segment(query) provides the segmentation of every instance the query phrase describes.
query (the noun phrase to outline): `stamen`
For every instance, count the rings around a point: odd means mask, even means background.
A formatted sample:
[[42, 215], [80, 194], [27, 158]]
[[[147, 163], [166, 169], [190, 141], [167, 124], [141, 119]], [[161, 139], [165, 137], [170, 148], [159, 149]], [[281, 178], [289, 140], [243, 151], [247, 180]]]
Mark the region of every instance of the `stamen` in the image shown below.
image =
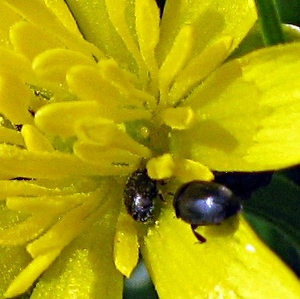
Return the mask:
[[147, 164], [147, 171], [149, 176], [153, 179], [157, 180], [161, 180], [169, 178], [173, 176], [175, 165], [173, 158], [170, 154], [165, 154], [160, 156], [150, 159]]
[[161, 116], [163, 120], [164, 123], [173, 129], [180, 130], [182, 130], [187, 129], [193, 125], [195, 118], [194, 112], [192, 108], [188, 107], [178, 107], [176, 108], [170, 108], [164, 109]]
[[186, 159], [176, 159], [175, 161], [174, 174], [177, 178], [183, 182], [188, 182], [193, 180], [212, 181], [214, 177], [212, 173], [209, 169], [209, 168], [202, 164], [198, 162], [192, 160]]

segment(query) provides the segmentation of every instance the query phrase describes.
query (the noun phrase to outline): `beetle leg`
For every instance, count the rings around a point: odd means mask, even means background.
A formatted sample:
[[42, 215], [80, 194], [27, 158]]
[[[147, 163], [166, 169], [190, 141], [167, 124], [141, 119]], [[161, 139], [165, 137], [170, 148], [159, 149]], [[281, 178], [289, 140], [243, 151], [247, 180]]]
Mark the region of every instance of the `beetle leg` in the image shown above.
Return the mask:
[[205, 238], [200, 234], [197, 232], [196, 231], [196, 230], [198, 226], [199, 225], [191, 224], [191, 228], [193, 233], [197, 239], [200, 243], [204, 243], [206, 242], [206, 238]]

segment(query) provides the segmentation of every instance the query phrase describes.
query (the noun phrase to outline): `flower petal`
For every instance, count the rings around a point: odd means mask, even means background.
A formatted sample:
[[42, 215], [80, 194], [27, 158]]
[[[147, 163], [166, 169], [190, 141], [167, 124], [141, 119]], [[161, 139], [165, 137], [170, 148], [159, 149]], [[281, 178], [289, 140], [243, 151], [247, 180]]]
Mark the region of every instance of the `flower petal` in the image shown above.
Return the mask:
[[[153, 78], [157, 78], [158, 68], [155, 56], [155, 49], [157, 45], [159, 38], [159, 34], [160, 30], [159, 25], [160, 21], [159, 14], [159, 10], [154, 0], [136, 0], [135, 3], [136, 30], [137, 37], [141, 54]], [[157, 85], [157, 82], [153, 83]]]
[[170, 91], [168, 95], [168, 101], [172, 103], [177, 103], [180, 99], [185, 97], [195, 87], [223, 62], [229, 54], [233, 38], [225, 36], [220, 40], [214, 42], [207, 47], [198, 55], [188, 63], [182, 71], [178, 73], [178, 75], [175, 79]]
[[31, 96], [31, 93], [28, 87], [25, 86], [21, 79], [13, 75], [5, 75], [0, 76], [0, 110], [2, 114], [3, 114], [10, 120], [15, 124], [30, 123], [32, 122], [32, 118], [28, 110], [29, 100]]
[[[0, 287], [1, 297], [4, 298], [2, 294], [4, 293], [8, 286], [14, 278], [30, 261], [30, 255], [26, 252], [24, 247], [16, 246], [11, 247], [1, 246], [0, 255], [0, 274], [1, 278], [0, 281]], [[0, 223], [1, 231], [7, 227], [7, 226], [20, 221], [20, 213], [15, 212], [8, 209], [5, 205], [1, 204], [0, 207]]]
[[0, 244], [2, 245], [9, 246], [22, 245], [27, 242], [37, 237], [45, 231], [51, 224], [55, 222], [57, 215], [50, 213], [50, 215], [45, 213], [44, 214], [40, 213], [40, 214], [29, 217], [25, 220], [19, 224], [17, 224], [4, 230], [0, 231]]
[[22, 129], [21, 130], [22, 136], [24, 137], [24, 141], [28, 150], [33, 151], [43, 151], [50, 152], [54, 151], [54, 149], [52, 145], [48, 139], [34, 126], [30, 125], [23, 125]]
[[[203, 163], [211, 169], [223, 171], [255, 171], [276, 169], [299, 163], [300, 157], [300, 141], [299, 137], [300, 123], [300, 106], [299, 102], [300, 94], [300, 80], [298, 74], [300, 70], [300, 43], [274, 47], [256, 51], [240, 59], [230, 62], [219, 69], [190, 95], [184, 104], [194, 109], [195, 114], [198, 121], [195, 126], [188, 130], [174, 132], [172, 139], [174, 151], [183, 156]], [[184, 145], [190, 144], [189, 149]], [[177, 151], [180, 147], [182, 152]]]
[[159, 79], [160, 97], [160, 101], [165, 102], [168, 91], [171, 83], [180, 70], [184, 67], [189, 60], [191, 55], [196, 37], [194, 33], [195, 31], [195, 27], [189, 24], [185, 24], [180, 30], [174, 41], [172, 46], [168, 54], [162, 64], [159, 70]]
[[0, 284], [0, 289], [1, 297], [4, 298], [2, 294], [4, 294], [9, 285], [17, 274], [26, 266], [30, 260], [30, 258], [23, 247], [17, 247], [1, 247], [0, 262], [0, 273], [1, 277]]
[[50, 0], [44, 0], [46, 6], [55, 14], [65, 27], [72, 31], [72, 32], [76, 34], [81, 35], [79, 31], [78, 32], [78, 27], [76, 21], [73, 16], [69, 9], [67, 2], [63, 0], [58, 0], [54, 1]]
[[35, 116], [35, 123], [37, 127], [43, 131], [51, 134], [65, 137], [68, 136], [76, 135], [76, 130], [77, 124], [98, 120], [107, 119], [107, 118], [112, 119], [117, 123], [124, 121], [140, 119], [144, 118], [148, 119], [151, 117], [151, 113], [147, 110], [143, 109], [133, 109], [129, 108], [119, 109], [114, 109], [115, 107], [104, 106], [94, 101], [68, 101], [64, 102], [55, 102], [44, 106], [38, 110]]
[[29, 2], [25, 0], [10, 0], [5, 2], [21, 15], [29, 22], [41, 28], [47, 32], [55, 36], [69, 48], [75, 50], [91, 55], [91, 54], [99, 58], [103, 56], [103, 55], [99, 49], [86, 41], [78, 35], [78, 32], [74, 33], [74, 28], [75, 27], [71, 26], [71, 32], [68, 28], [67, 29], [54, 12], [57, 12], [53, 5], [49, 5], [53, 10], [49, 9], [44, 1], [36, 0], [32, 0]]
[[[64, 196], [75, 193], [77, 191], [74, 187], [74, 185], [66, 187], [66, 182], [62, 185], [66, 188], [59, 189], [59, 180], [57, 179], [54, 184], [54, 188], [38, 185], [41, 182], [38, 180], [31, 181], [15, 180], [0, 180], [0, 199], [8, 197], [17, 196], [22, 196], [22, 195], [27, 197], [32, 196], [41, 196], [60, 195]], [[93, 190], [92, 189], [93, 184], [91, 184], [89, 190]], [[84, 192], [83, 189], [79, 191]]]
[[85, 299], [112, 298], [117, 299], [122, 298], [123, 282], [123, 276], [116, 268], [113, 262], [113, 242], [118, 212], [119, 201], [118, 196], [120, 190], [116, 187], [113, 197], [107, 201], [106, 210], [108, 212], [101, 217], [81, 235], [70, 244], [61, 254], [51, 268], [47, 270], [39, 280], [31, 296], [32, 299], [51, 299], [57, 298], [72, 299], [76, 298]]
[[49, 267], [49, 266], [55, 259], [59, 254], [59, 250], [54, 250], [41, 255], [30, 263], [15, 279], [10, 285], [4, 294], [5, 298], [10, 298], [15, 297], [27, 291], [29, 286], [34, 283], [34, 282], [43, 271]]
[[117, 224], [114, 245], [114, 260], [116, 267], [121, 273], [127, 277], [129, 277], [136, 266], [138, 262], [139, 256], [139, 247], [136, 223], [125, 210], [124, 204], [119, 216]]
[[20, 132], [15, 130], [0, 126], [0, 142], [2, 143], [13, 144], [21, 146], [24, 146], [24, 141], [22, 136]]
[[9, 31], [11, 27], [14, 23], [19, 21], [21, 19], [20, 15], [19, 15], [8, 6], [7, 5], [7, 4], [2, 1], [0, 3], [0, 9], [2, 17], [1, 16], [0, 23], [0, 43], [1, 47], [10, 48], [11, 48], [10, 38], [9, 35]]
[[19, 177], [32, 178], [49, 178], [56, 179], [73, 176], [104, 175], [127, 175], [132, 172], [136, 167], [136, 165], [114, 165], [104, 159], [93, 163], [86, 162], [78, 158], [77, 156], [56, 151], [54, 152], [30, 152], [13, 146], [5, 145], [0, 145], [0, 168], [2, 177], [5, 176], [9, 178]]
[[[106, 54], [107, 56], [112, 57], [121, 65], [132, 70], [136, 70], [137, 68], [136, 62], [131, 54], [128, 50], [125, 44], [114, 25], [111, 21], [107, 6], [107, 3], [110, 4], [110, 10], [117, 11], [121, 16], [124, 12], [124, 4], [120, 8], [119, 2], [111, 0], [108, 1], [104, 0], [88, 0], [90, 1], [82, 0], [68, 1], [68, 5], [78, 24], [81, 31], [86, 39], [94, 44]], [[134, 12], [132, 3], [131, 13], [129, 18], [134, 25]], [[131, 29], [135, 26], [126, 26], [126, 21], [123, 25], [125, 31]]]
[[219, 40], [225, 36], [233, 37], [234, 39], [231, 50], [233, 50], [245, 36], [252, 26], [256, 19], [256, 11], [254, 1], [244, 0], [227, 1], [221, 0], [193, 0], [195, 1], [184, 0], [180, 1], [176, 0], [168, 0], [166, 3], [161, 23], [161, 31], [160, 42], [158, 46], [158, 57], [160, 64], [164, 59], [172, 46], [175, 39], [184, 24], [192, 24], [197, 30], [197, 37], [195, 41], [195, 45], [192, 57], [200, 53], [207, 45], [215, 40]]
[[10, 74], [15, 76], [17, 75], [21, 78], [28, 82], [32, 81], [33, 73], [32, 71], [30, 62], [23, 56], [10, 50], [4, 49], [5, 48], [0, 48], [0, 70], [3, 75], [6, 74]]
[[32, 67], [39, 77], [46, 80], [58, 82], [59, 84], [63, 84], [66, 79], [66, 73], [72, 66], [77, 65], [96, 65], [94, 59], [90, 56], [88, 56], [77, 51], [73, 51], [66, 49], [51, 49], [43, 52], [34, 59], [33, 62]]
[[94, 192], [87, 195], [85, 199], [82, 204], [72, 209], [60, 218], [58, 222], [51, 227], [47, 232], [31, 243], [27, 245], [26, 249], [30, 254], [34, 258], [38, 258], [37, 257], [53, 250], [59, 249], [60, 251], [72, 241], [76, 237], [81, 234], [83, 230], [87, 228], [95, 219], [95, 213], [94, 211], [97, 207], [98, 199], [105, 196], [99, 192]]
[[204, 243], [198, 243], [188, 224], [176, 218], [170, 206], [163, 211], [160, 219], [154, 227], [150, 228], [142, 246], [142, 253], [147, 267], [161, 299], [178, 298], [241, 298], [245, 299], [260, 298], [298, 298], [300, 290], [299, 282], [297, 278], [257, 237], [242, 218], [238, 222], [237, 218], [229, 219], [221, 225], [201, 228], [201, 232], [208, 240]]
[[63, 43], [62, 43], [52, 34], [46, 32], [37, 26], [32, 24], [25, 21], [20, 21], [11, 26], [10, 31], [10, 40], [13, 46], [15, 51], [21, 53], [30, 59], [34, 58], [38, 54], [48, 49], [53, 48], [64, 47]]

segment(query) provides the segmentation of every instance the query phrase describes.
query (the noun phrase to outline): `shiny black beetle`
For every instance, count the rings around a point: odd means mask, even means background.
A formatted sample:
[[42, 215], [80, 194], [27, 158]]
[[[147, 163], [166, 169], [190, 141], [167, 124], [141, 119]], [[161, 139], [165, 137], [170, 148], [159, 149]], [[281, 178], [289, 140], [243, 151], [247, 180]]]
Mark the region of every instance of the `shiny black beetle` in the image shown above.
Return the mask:
[[194, 234], [199, 241], [203, 243], [207, 240], [194, 230], [199, 226], [203, 226], [220, 224], [226, 219], [236, 214], [241, 210], [242, 206], [239, 199], [234, 195], [232, 191], [223, 185], [214, 182], [198, 181], [192, 181], [182, 185], [177, 191], [174, 196], [173, 207], [174, 205], [176, 216], [181, 219], [190, 224]]

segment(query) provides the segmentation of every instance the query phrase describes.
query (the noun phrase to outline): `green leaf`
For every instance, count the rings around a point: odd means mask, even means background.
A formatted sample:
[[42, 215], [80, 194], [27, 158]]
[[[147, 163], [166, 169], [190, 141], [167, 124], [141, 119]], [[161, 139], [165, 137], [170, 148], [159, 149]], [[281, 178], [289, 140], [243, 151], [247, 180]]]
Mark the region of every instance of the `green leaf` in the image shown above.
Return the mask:
[[256, 5], [262, 30], [263, 38], [266, 45], [269, 46], [284, 43], [285, 41], [284, 35], [282, 30], [281, 23], [278, 11], [274, 0], [255, 0]]
[[300, 187], [295, 184], [284, 177], [277, 174], [275, 175], [270, 185], [257, 191], [250, 200], [244, 203], [245, 212], [251, 215], [257, 216], [270, 224], [285, 235], [287, 236], [288, 240], [300, 250], [300, 223], [299, 219], [300, 215]]

